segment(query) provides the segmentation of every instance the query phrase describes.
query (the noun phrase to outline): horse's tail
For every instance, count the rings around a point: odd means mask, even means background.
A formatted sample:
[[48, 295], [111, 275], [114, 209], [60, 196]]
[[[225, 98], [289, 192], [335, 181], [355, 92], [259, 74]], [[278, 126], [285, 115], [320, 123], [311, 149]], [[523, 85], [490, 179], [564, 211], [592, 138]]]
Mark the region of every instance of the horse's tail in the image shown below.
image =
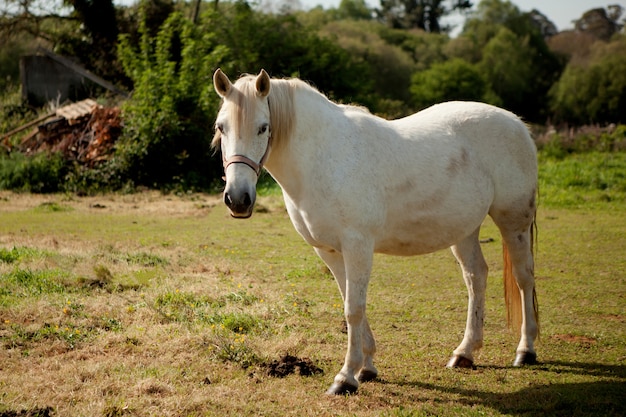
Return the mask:
[[[513, 273], [513, 268], [508, 249], [503, 240], [504, 281], [504, 294], [507, 311], [507, 325], [517, 333], [521, 332], [522, 316], [522, 302], [519, 288]], [[536, 231], [537, 227], [535, 218], [530, 228], [531, 257], [534, 256], [534, 250], [536, 235]], [[539, 331], [539, 315], [537, 298], [535, 289], [533, 286], [533, 310]]]

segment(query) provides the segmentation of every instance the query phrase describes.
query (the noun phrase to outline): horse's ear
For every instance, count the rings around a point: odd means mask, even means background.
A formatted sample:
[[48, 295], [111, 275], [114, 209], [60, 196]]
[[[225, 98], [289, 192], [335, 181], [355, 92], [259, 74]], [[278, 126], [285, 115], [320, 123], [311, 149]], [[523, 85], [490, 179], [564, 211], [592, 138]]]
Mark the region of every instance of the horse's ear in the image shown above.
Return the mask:
[[226, 75], [218, 68], [215, 72], [213, 76], [213, 82], [216, 93], [223, 98], [227, 96], [231, 89], [232, 85], [230, 81]]
[[257, 94], [261, 97], [265, 97], [269, 94], [270, 90], [270, 78], [267, 72], [263, 68], [256, 79], [256, 86]]

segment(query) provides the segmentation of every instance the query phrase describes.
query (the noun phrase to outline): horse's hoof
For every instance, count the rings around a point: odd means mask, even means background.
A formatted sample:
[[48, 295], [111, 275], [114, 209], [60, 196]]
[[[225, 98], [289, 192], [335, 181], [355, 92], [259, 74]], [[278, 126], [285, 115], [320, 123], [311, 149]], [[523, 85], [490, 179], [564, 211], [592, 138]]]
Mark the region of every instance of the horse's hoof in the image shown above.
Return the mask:
[[331, 386], [326, 392], [327, 395], [348, 395], [356, 393], [358, 387], [345, 383], [340, 383], [335, 382]]
[[376, 371], [366, 370], [361, 370], [357, 376], [357, 381], [360, 383], [372, 381], [376, 379], [377, 377], [377, 373]]
[[447, 364], [447, 368], [461, 368], [476, 369], [472, 360], [459, 355], [456, 355], [451, 358]]
[[516, 358], [513, 364], [514, 367], [520, 367], [526, 365], [535, 365], [539, 362], [537, 362], [537, 357], [536, 353], [532, 352], [521, 352], [516, 355]]

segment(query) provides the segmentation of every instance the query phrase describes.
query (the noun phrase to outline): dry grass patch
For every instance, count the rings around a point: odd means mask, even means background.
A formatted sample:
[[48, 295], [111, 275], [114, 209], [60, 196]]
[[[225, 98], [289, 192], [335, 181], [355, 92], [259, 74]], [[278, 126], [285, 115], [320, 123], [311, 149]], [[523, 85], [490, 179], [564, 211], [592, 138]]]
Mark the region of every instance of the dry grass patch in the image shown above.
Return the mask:
[[[262, 197], [263, 209], [248, 221], [231, 220], [215, 196], [162, 196], [152, 193], [129, 196], [72, 197], [5, 194], [0, 210], [4, 220], [0, 226], [0, 417], [20, 413], [71, 416], [354, 415], [358, 416], [485, 415], [620, 415], [626, 413], [622, 399], [626, 380], [626, 336], [623, 325], [626, 282], [624, 258], [626, 221], [623, 212], [601, 211], [541, 210], [539, 223], [538, 288], [544, 335], [538, 347], [540, 366], [521, 369], [510, 368], [516, 342], [505, 326], [501, 284], [500, 236], [492, 222], [485, 223], [483, 248], [490, 267], [485, 342], [474, 371], [451, 371], [444, 368], [449, 355], [462, 338], [466, 306], [466, 291], [454, 259], [447, 251], [415, 258], [376, 257], [369, 297], [368, 315], [378, 342], [379, 381], [363, 384], [357, 396], [332, 398], [322, 395], [341, 366], [346, 346], [341, 302], [335, 283], [321, 262], [293, 230], [278, 196]], [[53, 201], [72, 210], [34, 210], [44, 201]]]

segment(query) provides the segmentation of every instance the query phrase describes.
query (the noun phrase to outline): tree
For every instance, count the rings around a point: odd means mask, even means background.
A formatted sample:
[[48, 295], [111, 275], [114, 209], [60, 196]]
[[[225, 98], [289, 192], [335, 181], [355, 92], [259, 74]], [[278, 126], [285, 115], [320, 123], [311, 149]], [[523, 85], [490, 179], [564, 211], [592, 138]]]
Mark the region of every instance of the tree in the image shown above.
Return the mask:
[[593, 55], [593, 51], [599, 46], [596, 42], [608, 42], [614, 35], [620, 31], [623, 26], [618, 22], [623, 12], [623, 8], [618, 5], [608, 6], [606, 10], [602, 9], [593, 9], [585, 12], [581, 18], [575, 21], [576, 25], [575, 30], [562, 31], [549, 39], [548, 43], [550, 50], [562, 57], [571, 64], [578, 66], [587, 66], [590, 59]]
[[112, 0], [64, 0], [64, 3], [74, 8], [71, 16], [79, 23], [78, 30], [71, 32], [65, 32], [60, 35], [55, 43], [56, 52], [79, 59], [82, 65], [102, 77], [112, 80], [122, 79], [123, 75], [122, 69], [117, 60], [116, 49], [117, 39], [119, 32], [116, 11]]
[[533, 73], [532, 51], [528, 46], [528, 38], [520, 38], [506, 27], [501, 27], [497, 35], [492, 38], [485, 46], [483, 50], [483, 57], [479, 65], [492, 90], [501, 100], [505, 107], [519, 113], [523, 111], [527, 114], [525, 103], [531, 98], [530, 96], [534, 91], [533, 83], [530, 81]]
[[294, 15], [269, 15], [254, 11], [244, 0], [233, 3], [220, 5], [219, 14], [209, 15], [202, 23], [202, 31], [213, 34], [211, 45], [215, 47], [222, 45], [227, 46], [229, 52], [224, 58], [222, 69], [231, 74], [247, 72], [256, 72], [262, 68], [274, 76], [294, 76], [313, 81], [318, 88], [335, 100], [354, 101], [366, 104], [362, 100], [372, 92], [372, 79], [368, 66], [335, 43], [332, 39], [319, 36], [310, 28], [304, 27]]
[[518, 19], [522, 16], [522, 12], [514, 4], [507, 0], [481, 0], [476, 9], [466, 21], [460, 36], [471, 40], [474, 51], [471, 55], [475, 57], [477, 63], [480, 59], [482, 50], [492, 37], [495, 37], [501, 26], [510, 27], [512, 22]]
[[125, 178], [134, 184], [161, 187], [176, 184], [186, 188], [208, 189], [211, 183], [221, 172], [221, 164], [211, 156], [212, 119], [217, 112], [218, 100], [209, 88], [213, 71], [228, 51], [224, 46], [212, 46], [214, 34], [205, 32], [175, 11], [168, 17], [155, 37], [150, 34], [145, 19], [141, 20], [139, 31], [141, 37], [139, 45], [135, 46], [128, 35], [122, 35], [118, 49], [120, 58], [126, 73], [133, 81], [135, 88], [132, 97], [123, 106], [125, 124], [123, 136], [117, 142], [114, 157], [102, 171], [115, 173], [117, 177]]
[[[410, 56], [401, 47], [386, 42], [379, 32], [380, 23], [373, 21], [340, 20], [329, 23], [320, 30], [320, 34], [326, 37], [345, 50], [354, 58], [368, 67], [368, 73], [371, 78], [373, 91], [379, 97], [391, 100], [409, 101], [410, 97], [408, 90], [410, 82], [410, 75], [414, 69], [414, 64]], [[374, 102], [361, 103], [366, 104], [374, 111], [381, 111], [391, 116], [389, 109], [379, 109]], [[393, 114], [394, 117], [401, 114]]]
[[406, 29], [415, 28], [434, 33], [445, 32], [449, 31], [451, 27], [441, 26], [440, 21], [442, 17], [456, 10], [467, 10], [472, 7], [472, 3], [468, 0], [381, 0], [381, 7], [377, 12], [379, 18], [393, 28], [401, 28]]
[[621, 28], [624, 26], [618, 23], [618, 18], [622, 15], [623, 9], [620, 5], [616, 5], [609, 6], [608, 12], [603, 8], [596, 8], [585, 12], [581, 18], [575, 21], [575, 30], [592, 34], [595, 38], [606, 41], [610, 40], [613, 35], [621, 30]]
[[528, 15], [530, 19], [533, 24], [539, 31], [544, 38], [545, 39], [549, 38], [557, 34], [558, 32], [556, 25], [543, 14], [539, 10], [533, 9]]
[[91, 37], [93, 44], [98, 44], [105, 43], [108, 49], [115, 45], [119, 31], [116, 16], [116, 12], [112, 0], [64, 0], [66, 4], [71, 5], [74, 10], [74, 14], [78, 20], [82, 23], [84, 33]]
[[372, 19], [372, 11], [366, 4], [365, 0], [341, 0], [340, 4], [337, 11], [338, 13], [338, 17], [342, 19], [364, 20], [368, 20]]
[[[456, 53], [479, 65], [491, 90], [499, 97], [503, 106], [521, 115], [531, 122], [543, 122], [547, 117], [547, 93], [552, 84], [557, 80], [562, 68], [562, 62], [546, 45], [546, 31], [550, 33], [548, 22], [543, 21], [538, 12], [523, 13], [517, 7], [507, 0], [482, 0], [478, 6], [477, 10], [467, 22], [461, 35], [446, 50], [451, 53]], [[538, 19], [543, 22], [538, 25]]]
[[573, 124], [602, 123], [626, 123], [626, 36], [621, 35], [610, 43], [597, 43], [589, 60], [585, 62], [571, 61], [558, 81], [550, 90], [550, 106], [556, 122], [568, 122]]
[[[38, 40], [37, 45], [47, 47], [62, 55], [78, 60], [80, 64], [96, 74], [110, 81], [131, 87], [131, 83], [124, 75], [116, 54], [117, 41], [119, 33], [131, 33], [131, 37], [138, 42], [137, 28], [139, 23], [135, 21], [138, 5], [128, 9], [124, 7], [116, 8], [112, 0], [4, 0], [0, 5], [0, 45], [6, 45], [17, 39], [21, 42], [25, 39], [33, 38]], [[141, 4], [145, 18], [146, 28], [154, 36], [161, 25], [174, 10], [173, 0], [143, 0]]]
[[487, 84], [483, 78], [479, 69], [475, 66], [459, 58], [455, 58], [444, 62], [433, 64], [429, 70], [417, 72], [412, 77], [410, 90], [414, 102], [418, 110], [440, 102], [454, 100], [464, 100], [483, 101], [488, 98]]
[[38, 38], [51, 42], [55, 41], [54, 27], [66, 22], [76, 26], [77, 22], [76, 17], [68, 14], [61, 1], [31, 0], [4, 0], [1, 5], [0, 14], [0, 45], [9, 43], [11, 39], [19, 37], [25, 33]]

